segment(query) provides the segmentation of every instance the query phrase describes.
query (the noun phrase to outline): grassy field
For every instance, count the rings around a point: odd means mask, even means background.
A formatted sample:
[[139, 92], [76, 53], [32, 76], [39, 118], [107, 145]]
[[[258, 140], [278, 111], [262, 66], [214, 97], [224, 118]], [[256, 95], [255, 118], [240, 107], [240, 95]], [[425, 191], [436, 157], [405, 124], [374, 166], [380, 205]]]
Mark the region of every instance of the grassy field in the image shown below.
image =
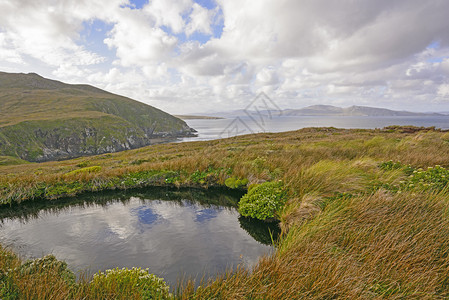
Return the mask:
[[283, 234], [275, 254], [261, 258], [257, 266], [250, 270], [240, 268], [204, 282], [195, 290], [193, 282], [183, 282], [171, 296], [155, 278], [144, 280], [140, 269], [99, 275], [97, 281], [85, 280], [77, 283], [70, 279], [65, 265], [57, 261], [32, 272], [23, 272], [23, 262], [7, 249], [1, 249], [0, 276], [0, 298], [34, 296], [39, 298], [66, 299], [105, 298], [140, 299], [148, 296], [149, 291], [160, 291], [154, 298], [209, 299], [277, 299], [392, 298], [437, 299], [449, 297], [449, 194], [447, 187], [449, 176], [449, 133], [427, 128], [392, 127], [381, 130], [347, 130], [331, 128], [309, 128], [291, 132], [271, 134], [265, 133], [211, 141], [158, 145], [117, 153], [57, 162], [20, 164], [20, 160], [0, 167], [0, 198], [4, 206], [27, 201], [46, 200], [93, 191], [134, 188], [154, 185], [211, 187], [217, 186], [248, 187], [253, 190], [265, 182], [281, 182], [287, 200], [274, 215], [279, 219]]

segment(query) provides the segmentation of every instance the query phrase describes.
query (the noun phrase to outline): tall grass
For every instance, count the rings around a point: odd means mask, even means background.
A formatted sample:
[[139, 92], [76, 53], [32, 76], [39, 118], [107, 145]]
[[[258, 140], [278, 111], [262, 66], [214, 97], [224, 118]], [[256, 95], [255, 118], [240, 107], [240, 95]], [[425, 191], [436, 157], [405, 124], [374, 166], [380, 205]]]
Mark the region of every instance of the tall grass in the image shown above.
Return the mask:
[[331, 203], [316, 217], [302, 225], [293, 227], [281, 243], [277, 253], [272, 256], [262, 258], [251, 273], [245, 270], [238, 270], [234, 273], [217, 278], [206, 286], [195, 291], [191, 288], [184, 287], [182, 297], [186, 299], [308, 299], [409, 298], [421, 299], [432, 298], [441, 298], [449, 296], [449, 220], [446, 215], [448, 207], [448, 193], [424, 195], [414, 195], [410, 193], [391, 195], [383, 191], [379, 191], [367, 197], [342, 198]]
[[[29, 201], [39, 198], [56, 198], [69, 192], [76, 194], [85, 191], [124, 188], [147, 185], [201, 186], [224, 185], [227, 178], [248, 179], [248, 186], [267, 181], [283, 180], [289, 200], [279, 215], [283, 234], [275, 254], [262, 258], [252, 270], [238, 268], [201, 283], [199, 288], [194, 282], [185, 281], [178, 288], [174, 296], [183, 299], [302, 299], [367, 298], [436, 299], [449, 297], [449, 194], [445, 185], [439, 184], [437, 189], [428, 188], [425, 182], [419, 184], [421, 176], [425, 179], [436, 172], [431, 172], [410, 176], [407, 165], [425, 170], [436, 165], [449, 166], [449, 139], [447, 133], [428, 129], [413, 130], [397, 128], [385, 130], [347, 130], [331, 128], [309, 128], [293, 132], [251, 135], [215, 141], [160, 145], [124, 152], [59, 162], [0, 166], [0, 199], [3, 203]], [[55, 297], [79, 299], [89, 298], [89, 284], [87, 280], [76, 285], [66, 284], [49, 275], [49, 279], [39, 278], [56, 287], [50, 291], [44, 290], [34, 278], [22, 278], [10, 289], [47, 297], [46, 291]], [[17, 258], [9, 259], [5, 255], [0, 263], [1, 272], [21, 262]], [[417, 180], [416, 188], [402, 182]], [[97, 172], [84, 172], [81, 170], [94, 166]], [[12, 282], [2, 279], [3, 286]], [[384, 164], [391, 160], [398, 163]]]

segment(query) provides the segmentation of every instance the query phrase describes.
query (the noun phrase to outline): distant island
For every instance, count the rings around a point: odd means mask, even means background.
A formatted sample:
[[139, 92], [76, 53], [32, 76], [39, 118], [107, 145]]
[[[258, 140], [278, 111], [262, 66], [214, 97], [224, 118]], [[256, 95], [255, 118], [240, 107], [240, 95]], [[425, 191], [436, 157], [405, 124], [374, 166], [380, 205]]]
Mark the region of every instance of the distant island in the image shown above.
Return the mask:
[[378, 108], [365, 106], [352, 106], [344, 108], [330, 105], [314, 105], [299, 109], [290, 109], [282, 110], [280, 114], [287, 116], [443, 116], [443, 114], [433, 113], [421, 113], [405, 111], [399, 111], [382, 108]]
[[274, 116], [351, 116], [383, 117], [406, 116], [447, 116], [449, 113], [421, 112], [399, 111], [390, 109], [364, 106], [339, 107], [331, 105], [313, 105], [302, 108], [296, 109], [254, 109], [251, 107], [244, 109], [212, 113], [208, 113], [208, 116], [216, 117], [217, 116], [231, 118], [240, 116], [242, 117], [250, 115], [254, 116], [258, 114]]
[[142, 147], [151, 144], [174, 140], [179, 137], [196, 136], [195, 130], [191, 128], [182, 120], [152, 106], [87, 85], [75, 85], [47, 79], [35, 73], [26, 74], [20, 73], [16, 74], [0, 72], [0, 156], [15, 158], [36, 162], [65, 159], [83, 156], [114, 152]]

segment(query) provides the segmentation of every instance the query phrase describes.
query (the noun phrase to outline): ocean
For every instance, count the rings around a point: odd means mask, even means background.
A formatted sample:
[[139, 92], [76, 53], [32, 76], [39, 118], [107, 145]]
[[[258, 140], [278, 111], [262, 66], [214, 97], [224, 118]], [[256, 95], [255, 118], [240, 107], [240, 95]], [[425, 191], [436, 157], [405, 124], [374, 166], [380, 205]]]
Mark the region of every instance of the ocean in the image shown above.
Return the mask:
[[189, 141], [200, 141], [217, 139], [253, 133], [266, 132], [280, 132], [297, 130], [302, 128], [311, 127], [331, 127], [351, 129], [351, 128], [370, 129], [381, 128], [392, 125], [407, 125], [428, 127], [432, 126], [443, 129], [449, 129], [449, 116], [397, 116], [393, 117], [352, 116], [273, 116], [261, 116], [257, 118], [251, 118], [247, 116], [240, 116], [235, 118], [215, 119], [196, 119], [186, 120], [187, 124], [198, 131], [198, 137], [184, 138], [180, 142]]

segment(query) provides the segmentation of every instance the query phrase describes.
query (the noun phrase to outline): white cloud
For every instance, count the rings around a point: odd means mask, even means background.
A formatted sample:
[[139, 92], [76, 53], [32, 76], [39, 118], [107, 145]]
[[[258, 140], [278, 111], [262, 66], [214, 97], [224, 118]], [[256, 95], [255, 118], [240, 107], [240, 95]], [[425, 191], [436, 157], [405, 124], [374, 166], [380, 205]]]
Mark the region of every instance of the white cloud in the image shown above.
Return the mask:
[[78, 79], [79, 80], [83, 80], [89, 73], [88, 71], [77, 66], [75, 66], [69, 63], [64, 64], [63, 62], [63, 64], [59, 65], [58, 69], [54, 70], [52, 74], [59, 78], [65, 78], [63, 79], [73, 80], [74, 77]]
[[[0, 3], [0, 67], [10, 70], [38, 69], [37, 64], [46, 64], [50, 71], [45, 75], [71, 82], [84, 81], [120, 93], [174, 112], [193, 112], [208, 109], [222, 110], [240, 108], [259, 91], [265, 91], [282, 106], [302, 106], [310, 103], [343, 104], [359, 103], [409, 108], [427, 108], [427, 103], [447, 103], [449, 77], [449, 20], [446, 15], [449, 10], [449, 2], [437, 0], [424, 2], [416, 0], [380, 1], [363, 1], [290, 0], [284, 1], [216, 0], [216, 8], [208, 9], [190, 0], [152, 0], [141, 9], [132, 9], [127, 0], [117, 0], [105, 2], [78, 0], [5, 0]], [[100, 37], [97, 43], [108, 45], [109, 53], [89, 47], [81, 35], [83, 29], [95, 20], [106, 23], [109, 29], [106, 37]], [[200, 35], [202, 40], [193, 40]]]
[[25, 63], [24, 62], [19, 52], [14, 49], [12, 40], [7, 36], [7, 34], [0, 32], [0, 61], [4, 61], [14, 63], [21, 64]]
[[[56, 69], [53, 73], [58, 76], [63, 74], [62, 69], [73, 70], [78, 66], [89, 66], [103, 62], [104, 58], [100, 55], [87, 50], [84, 46], [76, 43], [79, 36], [79, 32], [82, 28], [83, 18], [90, 18], [89, 7], [81, 5], [76, 5], [76, 1], [43, 1], [21, 1], [3, 1], [0, 5], [0, 54], [7, 55], [6, 60], [23, 64], [31, 64], [29, 60], [25, 61], [24, 57], [30, 57]], [[79, 76], [79, 72], [74, 75]]]
[[444, 85], [440, 85], [438, 89], [438, 95], [442, 96], [443, 97], [449, 97], [449, 84], [442, 84]]
[[111, 48], [116, 50], [116, 55], [118, 59], [118, 64], [125, 66], [144, 66], [147, 64], [152, 64], [168, 58], [176, 45], [177, 41], [175, 37], [171, 36], [158, 27], [152, 26], [151, 18], [139, 11], [127, 9], [121, 11], [118, 21], [114, 24], [108, 38], [103, 41]]
[[256, 78], [257, 82], [263, 85], [273, 85], [278, 83], [279, 81], [279, 79], [274, 68], [272, 67], [265, 67], [257, 73]]
[[151, 0], [149, 4], [144, 7], [143, 11], [147, 14], [152, 16], [156, 21], [156, 26], [166, 26], [170, 28], [174, 33], [181, 33], [186, 25], [182, 15], [186, 14], [190, 10], [193, 3], [191, 0]]
[[187, 36], [189, 36], [195, 32], [198, 32], [210, 35], [212, 34], [212, 28], [211, 28], [216, 11], [209, 10], [201, 6], [194, 2], [192, 11], [190, 15], [190, 21], [185, 30]]

